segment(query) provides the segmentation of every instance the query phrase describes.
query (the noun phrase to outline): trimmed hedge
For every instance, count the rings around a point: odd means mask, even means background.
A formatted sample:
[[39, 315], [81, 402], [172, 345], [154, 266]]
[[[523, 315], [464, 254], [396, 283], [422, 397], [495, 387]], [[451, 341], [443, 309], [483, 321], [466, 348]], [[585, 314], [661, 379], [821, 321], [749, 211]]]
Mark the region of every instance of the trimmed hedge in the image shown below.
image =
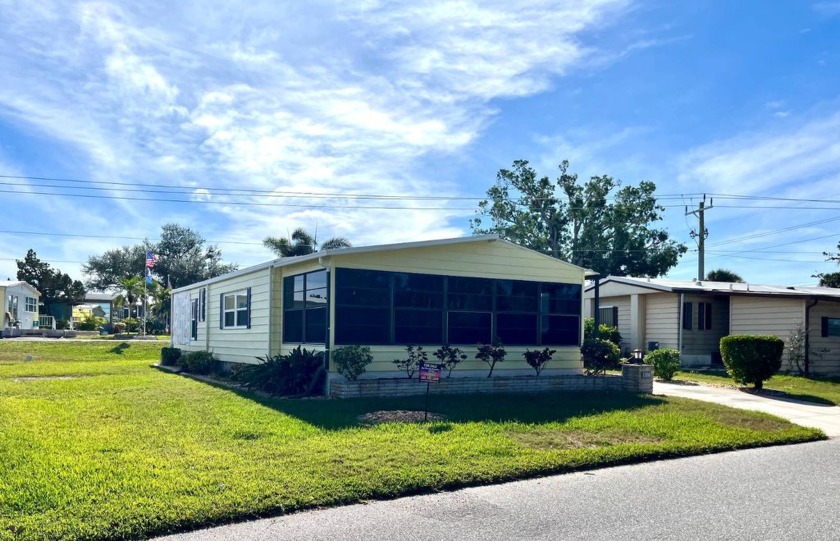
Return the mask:
[[161, 349], [160, 364], [164, 366], [175, 366], [178, 362], [181, 356], [181, 349], [174, 347], [163, 347]]
[[736, 335], [723, 337], [720, 342], [720, 348], [724, 363], [730, 376], [737, 382], [743, 384], [753, 384], [755, 389], [762, 389], [764, 381], [769, 380], [781, 367], [781, 361], [785, 346], [785, 341], [774, 335]]
[[581, 350], [585, 369], [587, 374], [602, 374], [608, 369], [614, 369], [620, 367], [620, 351], [618, 346], [614, 343], [608, 340], [602, 339], [590, 339], [584, 341]]
[[654, 375], [666, 381], [670, 381], [681, 367], [680, 351], [673, 349], [664, 348], [649, 352], [644, 358], [644, 362], [653, 366], [654, 370]]
[[181, 356], [178, 363], [185, 371], [193, 374], [206, 375], [216, 371], [220, 368], [220, 363], [216, 360], [211, 352], [205, 351], [193, 351]]

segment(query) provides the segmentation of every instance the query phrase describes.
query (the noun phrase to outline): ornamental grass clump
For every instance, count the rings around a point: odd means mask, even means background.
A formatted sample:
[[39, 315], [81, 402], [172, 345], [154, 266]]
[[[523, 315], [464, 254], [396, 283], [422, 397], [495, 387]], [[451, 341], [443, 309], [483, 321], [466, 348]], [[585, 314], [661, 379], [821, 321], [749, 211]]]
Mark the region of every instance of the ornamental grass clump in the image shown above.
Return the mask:
[[644, 358], [644, 362], [653, 366], [655, 376], [665, 381], [671, 381], [679, 370], [681, 366], [680, 352], [675, 349], [664, 348], [649, 352]]
[[271, 356], [267, 355], [258, 359], [260, 363], [241, 366], [235, 371], [234, 379], [249, 389], [265, 392], [277, 396], [311, 396], [317, 394], [321, 394], [326, 373], [323, 364], [323, 352], [305, 349], [299, 345], [288, 354]]
[[781, 367], [781, 361], [785, 346], [785, 341], [775, 335], [737, 335], [723, 337], [720, 342], [720, 347], [723, 360], [729, 374], [738, 384], [753, 384], [755, 389], [762, 389], [764, 381], [769, 380]]

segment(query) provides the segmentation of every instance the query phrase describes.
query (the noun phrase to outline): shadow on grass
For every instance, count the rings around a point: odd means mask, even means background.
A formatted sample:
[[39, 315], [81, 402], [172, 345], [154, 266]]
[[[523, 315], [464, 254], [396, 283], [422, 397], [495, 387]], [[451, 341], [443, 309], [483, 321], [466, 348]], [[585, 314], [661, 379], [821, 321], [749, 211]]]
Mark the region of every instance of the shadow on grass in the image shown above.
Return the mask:
[[130, 346], [131, 345], [126, 342], [122, 342], [108, 351], [111, 353], [115, 353], [113, 354], [121, 355], [124, 351], [130, 347]]
[[[557, 393], [434, 395], [429, 400], [429, 411], [445, 415], [447, 420], [443, 425], [430, 424], [430, 432], [444, 432], [452, 429], [446, 424], [477, 422], [514, 422], [536, 424], [563, 422], [569, 419], [621, 410], [625, 411], [659, 405], [665, 402], [666, 398], [622, 392], [573, 392]], [[371, 412], [395, 410], [423, 411], [425, 406], [425, 396], [417, 396], [394, 398], [375, 398], [329, 399], [321, 397], [300, 399], [288, 399], [265, 396], [221, 382], [197, 380], [202, 383], [221, 389], [293, 417], [317, 427], [329, 430], [339, 430], [368, 426], [359, 420], [360, 416]]]

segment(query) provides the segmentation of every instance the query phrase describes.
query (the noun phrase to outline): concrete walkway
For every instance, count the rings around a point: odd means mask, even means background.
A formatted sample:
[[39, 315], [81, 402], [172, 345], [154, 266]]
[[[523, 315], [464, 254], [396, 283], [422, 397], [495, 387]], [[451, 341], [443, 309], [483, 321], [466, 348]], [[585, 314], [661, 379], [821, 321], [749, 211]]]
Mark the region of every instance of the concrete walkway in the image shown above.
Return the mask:
[[762, 396], [731, 388], [697, 385], [690, 385], [659, 382], [654, 381], [653, 394], [682, 397], [716, 403], [736, 408], [766, 412], [789, 420], [800, 425], [822, 429], [831, 438], [840, 438], [840, 407], [820, 404], [766, 395]]

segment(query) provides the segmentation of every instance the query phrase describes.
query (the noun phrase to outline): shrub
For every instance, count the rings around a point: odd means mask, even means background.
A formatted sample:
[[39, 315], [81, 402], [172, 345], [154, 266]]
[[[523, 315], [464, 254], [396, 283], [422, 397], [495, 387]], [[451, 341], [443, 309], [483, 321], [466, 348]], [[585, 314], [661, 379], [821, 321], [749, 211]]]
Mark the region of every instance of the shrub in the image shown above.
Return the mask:
[[655, 350], [650, 352], [644, 357], [644, 361], [648, 364], [652, 365], [654, 369], [654, 375], [666, 381], [670, 381], [681, 367], [680, 352], [675, 349], [669, 349], [668, 348]]
[[248, 388], [280, 396], [309, 396], [320, 393], [323, 389], [323, 383], [326, 372], [323, 365], [323, 352], [306, 350], [299, 346], [288, 354], [271, 356], [267, 355], [258, 359], [261, 363], [241, 366], [235, 372], [234, 379]]
[[[602, 339], [608, 340], [618, 346], [619, 346], [622, 338], [620, 333], [617, 328], [603, 323], [599, 325], [599, 338]], [[587, 318], [584, 322], [584, 341], [594, 339], [594, 318]]]
[[214, 357], [212, 353], [207, 351], [193, 351], [181, 356], [179, 360], [179, 365], [186, 371], [193, 374], [206, 375], [218, 370], [220, 367], [219, 363]]
[[723, 337], [720, 342], [721, 353], [728, 373], [737, 382], [743, 384], [753, 384], [755, 389], [762, 389], [764, 381], [770, 379], [781, 367], [781, 360], [785, 345], [785, 341], [776, 336], [768, 335], [736, 335]]
[[181, 351], [179, 348], [171, 347], [161, 347], [161, 353], [160, 364], [164, 366], [175, 366], [178, 362], [181, 355]]
[[541, 350], [530, 351], [527, 348], [524, 354], [523, 354], [528, 365], [535, 369], [537, 378], [544, 368], [547, 362], [551, 360], [552, 356], [556, 351], [548, 348]]
[[122, 320], [122, 322], [125, 326], [127, 331], [129, 332], [133, 331], [137, 331], [139, 327], [140, 321], [139, 319], [133, 317], [129, 317]]
[[113, 324], [113, 330], [115, 334], [121, 334], [125, 332], [126, 328], [126, 324], [120, 321]]
[[369, 346], [350, 345], [338, 348], [331, 353], [332, 362], [335, 364], [336, 370], [348, 380], [354, 381], [362, 374], [366, 371], [366, 366], [374, 360]]
[[57, 331], [58, 330], [67, 330], [70, 328], [70, 324], [69, 320], [65, 319], [56, 319], [55, 323]]
[[602, 374], [608, 369], [614, 369], [620, 367], [620, 351], [618, 346], [610, 340], [600, 339], [593, 339], [585, 340], [581, 348], [581, 352], [583, 359], [585, 369], [587, 374], [592, 375]]
[[419, 367], [421, 363], [426, 363], [428, 360], [428, 355], [426, 351], [424, 351], [422, 346], [407, 345], [405, 348], [407, 355], [407, 359], [396, 359], [392, 361], [397, 367], [405, 371], [409, 379], [411, 378]]
[[467, 354], [463, 353], [461, 349], [456, 347], [454, 348], [448, 345], [444, 345], [435, 351], [434, 355], [448, 371], [447, 377], [451, 377], [451, 373], [454, 367], [461, 362], [467, 359]]
[[487, 345], [478, 344], [477, 348], [476, 359], [486, 362], [491, 367], [487, 377], [491, 377], [496, 364], [504, 361], [507, 353], [502, 344], [498, 342], [494, 342], [493, 344]]

